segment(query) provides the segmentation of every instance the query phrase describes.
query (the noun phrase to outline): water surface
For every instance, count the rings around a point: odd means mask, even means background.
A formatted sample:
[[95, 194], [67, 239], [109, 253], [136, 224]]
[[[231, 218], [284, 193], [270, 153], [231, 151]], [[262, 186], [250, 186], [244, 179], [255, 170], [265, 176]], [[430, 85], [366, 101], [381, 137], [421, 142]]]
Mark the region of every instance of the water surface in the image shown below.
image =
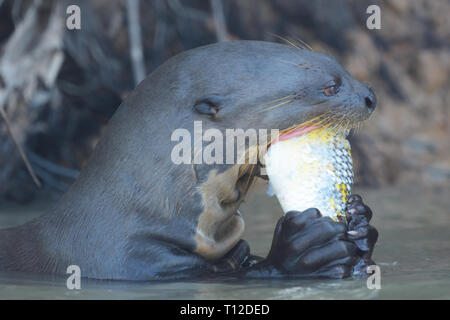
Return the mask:
[[[0, 299], [450, 299], [450, 197], [450, 186], [433, 187], [413, 186], [383, 188], [382, 190], [368, 189], [357, 190], [374, 211], [373, 225], [377, 228], [380, 234], [374, 257], [381, 269], [381, 290], [368, 290], [365, 279], [325, 280], [262, 280], [215, 282], [202, 281], [164, 282], [143, 282], [82, 280], [82, 290], [72, 292], [65, 287], [65, 277], [57, 277], [4, 273], [0, 273]], [[265, 256], [270, 246], [274, 226], [281, 213], [276, 199], [267, 197], [261, 187], [256, 187], [253, 194], [241, 209], [246, 221], [246, 233], [244, 238], [250, 242], [253, 253]], [[0, 227], [18, 225], [46, 211], [51, 202], [42, 200], [26, 207], [0, 202]]]

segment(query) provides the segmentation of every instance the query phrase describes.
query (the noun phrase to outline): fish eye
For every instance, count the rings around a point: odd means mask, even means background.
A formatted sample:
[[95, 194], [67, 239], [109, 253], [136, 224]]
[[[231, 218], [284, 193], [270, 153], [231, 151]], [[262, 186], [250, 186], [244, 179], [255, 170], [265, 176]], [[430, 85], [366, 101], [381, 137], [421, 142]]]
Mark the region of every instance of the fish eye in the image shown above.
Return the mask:
[[331, 81], [324, 87], [323, 92], [326, 96], [331, 96], [336, 95], [339, 91], [339, 84], [334, 81]]

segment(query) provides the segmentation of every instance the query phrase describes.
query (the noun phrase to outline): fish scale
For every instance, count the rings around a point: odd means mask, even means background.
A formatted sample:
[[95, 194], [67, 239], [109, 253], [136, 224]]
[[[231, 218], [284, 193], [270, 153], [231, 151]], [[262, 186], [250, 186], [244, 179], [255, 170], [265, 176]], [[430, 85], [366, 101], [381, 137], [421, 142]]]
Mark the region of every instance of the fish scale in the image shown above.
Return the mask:
[[284, 212], [295, 210], [303, 211], [309, 208], [317, 208], [323, 216], [330, 216], [334, 221], [345, 220], [345, 213], [346, 203], [351, 190], [354, 175], [350, 145], [346, 137], [349, 131], [343, 130], [335, 131], [331, 129], [317, 128], [303, 135], [280, 141], [272, 144], [265, 155], [265, 165], [267, 174], [269, 178], [269, 188], [277, 197]]

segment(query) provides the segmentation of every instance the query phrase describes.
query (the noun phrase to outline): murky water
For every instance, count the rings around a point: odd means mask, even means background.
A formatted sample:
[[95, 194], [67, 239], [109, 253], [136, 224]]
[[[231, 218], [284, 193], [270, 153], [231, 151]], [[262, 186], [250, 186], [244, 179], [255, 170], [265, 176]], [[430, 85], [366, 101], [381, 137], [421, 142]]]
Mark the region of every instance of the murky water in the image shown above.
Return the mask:
[[[82, 291], [68, 291], [65, 285], [65, 278], [60, 277], [38, 276], [19, 274], [0, 274], [0, 299], [450, 299], [450, 186], [429, 188], [416, 186], [386, 188], [382, 190], [357, 190], [374, 211], [373, 225], [379, 230], [380, 235], [374, 256], [375, 261], [379, 264], [382, 273], [380, 290], [368, 290], [365, 280], [360, 279], [330, 280], [273, 280], [213, 282], [138, 282], [82, 280]], [[250, 243], [253, 252], [260, 255], [265, 255], [270, 245], [274, 226], [281, 212], [275, 198], [269, 198], [257, 187], [255, 193], [241, 209], [246, 221], [246, 238]], [[48, 202], [38, 202], [29, 207], [20, 207], [0, 202], [0, 226], [5, 227], [19, 224], [44, 212], [48, 206]]]

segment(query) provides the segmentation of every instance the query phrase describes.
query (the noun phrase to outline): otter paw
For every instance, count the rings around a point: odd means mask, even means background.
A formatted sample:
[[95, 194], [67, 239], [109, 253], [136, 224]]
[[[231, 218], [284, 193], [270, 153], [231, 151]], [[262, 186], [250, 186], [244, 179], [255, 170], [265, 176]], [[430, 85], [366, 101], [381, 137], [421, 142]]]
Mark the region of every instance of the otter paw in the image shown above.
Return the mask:
[[352, 242], [346, 240], [346, 226], [342, 223], [335, 222], [330, 217], [322, 217], [320, 213], [317, 209], [309, 209], [303, 212], [293, 211], [289, 212], [278, 221], [275, 231], [271, 249], [267, 258], [266, 262], [273, 266], [282, 274], [293, 276], [339, 278], [350, 276], [353, 267], [359, 260], [357, 255], [358, 251], [358, 247]]
[[371, 258], [375, 244], [378, 238], [378, 231], [372, 226], [369, 223], [372, 217], [372, 211], [368, 206], [364, 204], [362, 198], [358, 195], [351, 195], [347, 203], [346, 214], [348, 224], [347, 239], [353, 243], [358, 247], [358, 261], [352, 271], [352, 275], [365, 275], [367, 267], [376, 263]]

